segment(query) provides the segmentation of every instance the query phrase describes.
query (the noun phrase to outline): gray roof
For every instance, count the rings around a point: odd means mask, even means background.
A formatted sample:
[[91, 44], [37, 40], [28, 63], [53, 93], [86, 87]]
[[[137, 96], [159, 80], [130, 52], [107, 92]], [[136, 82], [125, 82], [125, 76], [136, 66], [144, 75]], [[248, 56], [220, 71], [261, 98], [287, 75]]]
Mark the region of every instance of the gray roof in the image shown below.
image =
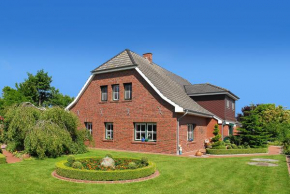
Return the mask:
[[205, 83], [203, 84], [185, 85], [184, 87], [187, 94], [193, 96], [208, 94], [218, 94], [216, 93], [224, 94], [229, 94], [236, 98], [237, 99], [239, 99], [239, 97], [233, 94], [233, 93], [226, 89], [221, 87], [219, 87], [209, 83]]
[[101, 71], [123, 67], [137, 66], [139, 69], [151, 82], [165, 97], [179, 106], [187, 110], [201, 114], [213, 116], [213, 114], [207, 110], [202, 107], [188, 96], [185, 91], [184, 85], [189, 85], [191, 83], [177, 75], [173, 73], [168, 71], [154, 63], [150, 63], [150, 61], [139, 55], [127, 49], [111, 59], [91, 72], [101, 72]]

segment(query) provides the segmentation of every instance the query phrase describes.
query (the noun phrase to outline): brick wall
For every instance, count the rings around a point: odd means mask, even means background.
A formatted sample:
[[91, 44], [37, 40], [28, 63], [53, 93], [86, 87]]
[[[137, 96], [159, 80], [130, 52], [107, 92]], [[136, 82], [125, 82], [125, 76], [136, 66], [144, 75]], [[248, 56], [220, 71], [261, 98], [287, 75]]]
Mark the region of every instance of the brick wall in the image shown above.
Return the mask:
[[[100, 148], [148, 152], [176, 154], [176, 138], [177, 118], [182, 115], [174, 113], [174, 107], [163, 100], [159, 96], [135, 70], [128, 70], [123, 71], [96, 75], [76, 104], [72, 107], [71, 111], [75, 113], [79, 117], [80, 123], [79, 128], [85, 128], [84, 122], [92, 122], [93, 126], [93, 137], [95, 141], [95, 147]], [[180, 123], [180, 142], [185, 152], [203, 148], [204, 139], [207, 139], [207, 125], [214, 122], [216, 120], [193, 116], [185, 116]], [[157, 142], [142, 142], [134, 141], [134, 122], [152, 122], [157, 124]], [[113, 122], [114, 130], [114, 136], [113, 140], [105, 140], [105, 122]], [[194, 131], [195, 138], [194, 142], [187, 142], [187, 123], [197, 124]], [[132, 100], [124, 100], [124, 83], [132, 83]], [[120, 97], [119, 101], [112, 101], [112, 90], [111, 86], [118, 83], [120, 87]], [[101, 95], [100, 86], [108, 85], [108, 102], [101, 102]]]

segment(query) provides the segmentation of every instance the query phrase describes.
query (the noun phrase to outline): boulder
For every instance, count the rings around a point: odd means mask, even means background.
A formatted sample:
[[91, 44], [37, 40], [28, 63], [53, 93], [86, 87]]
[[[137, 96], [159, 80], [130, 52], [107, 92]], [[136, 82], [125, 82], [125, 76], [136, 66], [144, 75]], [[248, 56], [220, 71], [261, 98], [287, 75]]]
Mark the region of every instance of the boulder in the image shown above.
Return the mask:
[[101, 166], [115, 168], [115, 161], [111, 158], [107, 156], [106, 157], [102, 159]]

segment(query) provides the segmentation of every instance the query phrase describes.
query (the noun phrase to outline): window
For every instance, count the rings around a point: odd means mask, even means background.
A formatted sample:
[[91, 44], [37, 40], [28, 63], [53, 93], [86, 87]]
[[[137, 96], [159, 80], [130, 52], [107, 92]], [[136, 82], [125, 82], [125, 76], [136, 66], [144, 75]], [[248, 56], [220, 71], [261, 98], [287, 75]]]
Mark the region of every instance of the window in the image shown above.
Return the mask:
[[194, 129], [195, 125], [193, 124], [188, 124], [188, 126], [187, 137], [188, 141], [193, 141], [194, 139]]
[[101, 101], [107, 101], [108, 94], [107, 96], [108, 93], [107, 92], [107, 86], [101, 86]]
[[232, 110], [235, 110], [235, 104], [236, 103], [232, 102]]
[[226, 103], [227, 108], [229, 108], [230, 104], [229, 100], [227, 98]]
[[113, 123], [105, 123], [105, 138], [108, 139], [113, 139]]
[[156, 123], [135, 123], [135, 141], [156, 141], [157, 137], [157, 133], [156, 135], [157, 128]]
[[85, 122], [85, 126], [86, 128], [90, 133], [91, 135], [92, 133], [92, 123], [90, 122]]
[[233, 135], [233, 125], [231, 123], [229, 126], [229, 135]]
[[131, 100], [132, 98], [132, 84], [130, 83], [126, 83], [128, 84], [124, 84], [124, 93], [125, 91], [124, 96], [125, 100]]
[[113, 96], [113, 100], [119, 100], [119, 85], [114, 85], [112, 86], [113, 94], [112, 92]]

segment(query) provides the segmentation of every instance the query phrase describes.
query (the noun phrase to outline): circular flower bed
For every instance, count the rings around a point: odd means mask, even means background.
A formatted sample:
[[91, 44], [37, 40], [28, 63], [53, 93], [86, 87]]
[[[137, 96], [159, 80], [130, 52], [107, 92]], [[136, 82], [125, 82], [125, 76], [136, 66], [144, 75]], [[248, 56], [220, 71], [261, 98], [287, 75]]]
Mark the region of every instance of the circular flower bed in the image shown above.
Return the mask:
[[67, 160], [56, 163], [56, 173], [59, 175], [67, 178], [83, 180], [100, 181], [109, 181], [126, 180], [130, 180], [149, 176], [155, 172], [156, 168], [155, 163], [141, 159], [129, 158], [113, 158], [115, 163], [113, 167], [111, 166], [105, 167], [102, 163], [103, 158], [92, 157], [90, 158], [86, 158], [72, 159], [70, 158]]

